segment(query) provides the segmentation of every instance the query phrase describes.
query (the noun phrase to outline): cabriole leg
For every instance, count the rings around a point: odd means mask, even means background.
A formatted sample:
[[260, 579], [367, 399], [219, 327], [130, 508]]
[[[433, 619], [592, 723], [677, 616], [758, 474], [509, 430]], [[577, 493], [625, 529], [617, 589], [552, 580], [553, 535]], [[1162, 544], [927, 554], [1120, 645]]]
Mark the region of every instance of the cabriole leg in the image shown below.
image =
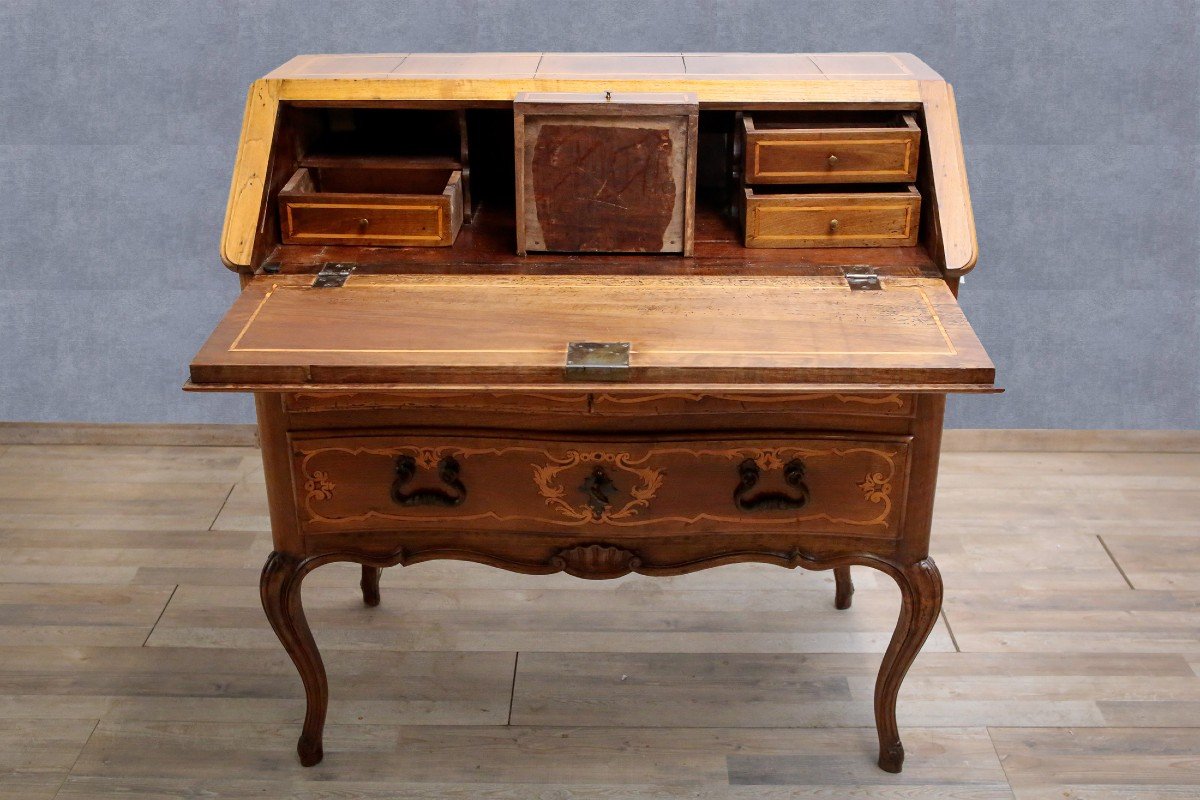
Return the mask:
[[835, 579], [835, 608], [842, 610], [850, 608], [854, 589], [849, 566], [835, 567], [833, 571]]
[[301, 569], [301, 561], [294, 556], [273, 552], [266, 561], [260, 583], [262, 604], [274, 631], [299, 672], [305, 689], [307, 708], [303, 727], [297, 748], [301, 764], [306, 767], [317, 764], [323, 757], [322, 737], [328, 702], [328, 685], [324, 666], [304, 613], [301, 598], [301, 583], [307, 571]]
[[363, 565], [360, 586], [362, 590], [364, 604], [370, 607], [375, 607], [379, 605], [381, 600], [380, 591], [380, 579], [382, 572], [381, 568]]
[[880, 746], [878, 766], [886, 772], [899, 773], [903, 766], [904, 750], [899, 736], [896, 718], [896, 706], [899, 688], [909, 668], [933, 627], [940, 612], [942, 601], [942, 582], [940, 574], [933, 560], [927, 559], [892, 573], [901, 590], [902, 603], [897, 625], [882, 662], [875, 689], [875, 713]]

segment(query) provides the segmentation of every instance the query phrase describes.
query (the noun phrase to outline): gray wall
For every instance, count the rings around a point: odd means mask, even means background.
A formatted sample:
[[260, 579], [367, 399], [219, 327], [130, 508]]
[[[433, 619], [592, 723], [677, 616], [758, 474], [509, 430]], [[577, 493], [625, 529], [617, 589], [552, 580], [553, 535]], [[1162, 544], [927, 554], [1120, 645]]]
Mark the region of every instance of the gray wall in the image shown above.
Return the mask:
[[952, 399], [951, 424], [958, 427], [1196, 428], [1200, 422], [1200, 334], [1197, 321], [1197, 149], [1200, 114], [1197, 3], [1011, 0], [989, 2], [694, 0], [407, 2], [108, 0], [1, 1], [0, 13], [0, 251], [5, 255], [0, 310], [0, 420], [247, 421], [252, 407], [246, 397], [181, 394], [186, 362], [236, 293], [236, 282], [217, 260], [217, 245], [246, 88], [250, 81], [297, 53], [432, 50], [589, 50], [912, 51], [956, 84], [983, 255], [964, 288], [963, 305], [998, 366], [1006, 395]]

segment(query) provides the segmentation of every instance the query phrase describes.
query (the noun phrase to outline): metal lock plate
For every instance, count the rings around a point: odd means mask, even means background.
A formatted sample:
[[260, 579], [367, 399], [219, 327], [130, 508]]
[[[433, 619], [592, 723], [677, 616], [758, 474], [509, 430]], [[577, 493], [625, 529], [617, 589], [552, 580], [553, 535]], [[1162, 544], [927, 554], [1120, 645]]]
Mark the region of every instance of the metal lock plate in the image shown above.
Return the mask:
[[849, 286], [852, 291], [869, 290], [882, 290], [878, 275], [873, 268], [866, 266], [843, 267], [843, 274]]
[[568, 344], [565, 368], [565, 376], [566, 380], [591, 381], [619, 381], [628, 379], [630, 359], [630, 342], [572, 342]]
[[326, 263], [318, 273], [312, 285], [313, 288], [341, 288], [355, 268], [354, 264], [332, 263]]

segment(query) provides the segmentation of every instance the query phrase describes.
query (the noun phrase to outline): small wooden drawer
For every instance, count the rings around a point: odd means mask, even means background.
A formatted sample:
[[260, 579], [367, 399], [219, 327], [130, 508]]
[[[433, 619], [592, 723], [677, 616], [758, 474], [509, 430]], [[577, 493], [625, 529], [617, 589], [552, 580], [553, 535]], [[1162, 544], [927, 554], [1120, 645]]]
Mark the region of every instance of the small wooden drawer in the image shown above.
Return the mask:
[[746, 247], [761, 248], [913, 246], [917, 242], [921, 199], [916, 187], [909, 186], [894, 190], [839, 192], [767, 191], [745, 187], [743, 214]]
[[884, 394], [811, 393], [793, 394], [681, 394], [677, 393], [619, 394], [597, 393], [592, 398], [592, 412], [599, 416], [718, 415], [739, 414], [815, 414], [905, 418], [914, 416], [914, 395], [892, 393]]
[[462, 174], [460, 170], [439, 168], [321, 167], [301, 167], [278, 194], [282, 242], [289, 244], [329, 244], [383, 246], [450, 246], [461, 227], [463, 216]]
[[283, 394], [285, 410], [292, 413], [321, 413], [337, 411], [414, 410], [421, 411], [445, 410], [478, 412], [482, 414], [507, 413], [540, 414], [547, 413], [564, 413], [587, 414], [589, 407], [589, 396], [585, 393], [559, 394], [515, 393], [408, 392], [296, 392]]
[[757, 533], [775, 530], [892, 538], [899, 536], [907, 484], [910, 437], [824, 434], [793, 437], [635, 441], [546, 440], [510, 437], [444, 437], [396, 432], [377, 435], [292, 434], [293, 469], [300, 524], [306, 534], [383, 530], [486, 530], [539, 533], [595, 529], [607, 538], [652, 530], [657, 535], [713, 531]]
[[824, 183], [911, 182], [916, 180], [921, 131], [911, 114], [892, 117], [840, 117], [830, 115], [802, 117], [746, 114], [742, 120], [745, 154], [745, 182], [749, 184], [795, 184]]

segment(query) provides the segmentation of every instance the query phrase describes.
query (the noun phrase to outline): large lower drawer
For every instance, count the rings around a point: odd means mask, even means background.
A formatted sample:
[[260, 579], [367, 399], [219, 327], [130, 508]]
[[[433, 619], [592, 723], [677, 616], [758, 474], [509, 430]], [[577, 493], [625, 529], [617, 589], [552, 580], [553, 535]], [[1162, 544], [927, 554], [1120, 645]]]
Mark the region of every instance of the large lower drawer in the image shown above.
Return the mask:
[[799, 437], [633, 441], [574, 441], [495, 437], [435, 437], [423, 434], [388, 433], [375, 436], [292, 434], [293, 470], [301, 529], [308, 534], [378, 530], [439, 529], [549, 532], [602, 527], [607, 537], [624, 530], [633, 535], [713, 531], [806, 531], [892, 538], [899, 535], [907, 483], [910, 437], [815, 435]]

